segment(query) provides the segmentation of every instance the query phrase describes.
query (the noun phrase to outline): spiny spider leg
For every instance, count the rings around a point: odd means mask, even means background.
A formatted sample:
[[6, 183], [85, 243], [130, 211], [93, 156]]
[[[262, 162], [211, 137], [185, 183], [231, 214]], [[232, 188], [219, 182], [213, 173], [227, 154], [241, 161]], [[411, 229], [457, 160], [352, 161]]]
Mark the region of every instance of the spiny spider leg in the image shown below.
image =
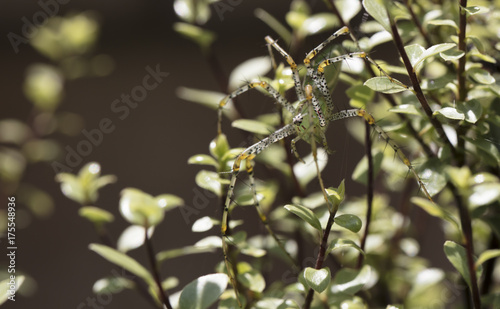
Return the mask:
[[295, 110], [291, 104], [275, 89], [265, 81], [261, 81], [257, 82], [253, 82], [243, 86], [237, 89], [230, 94], [225, 97], [220, 101], [218, 109], [218, 134], [220, 135], [222, 132], [221, 124], [222, 122], [222, 111], [227, 102], [232, 99], [256, 87], [260, 87], [264, 89], [273, 96], [276, 101], [289, 111], [292, 115], [295, 114]]
[[259, 142], [245, 149], [235, 160], [232, 167], [232, 173], [224, 207], [221, 224], [222, 246], [225, 264], [232, 284], [237, 298], [238, 299], [237, 285], [234, 274], [232, 273], [228, 256], [229, 249], [226, 239], [227, 235], [229, 208], [233, 197], [236, 180], [239, 173], [241, 164], [243, 160], [247, 160], [246, 167], [247, 171], [251, 177], [250, 179], [255, 203], [261, 219], [272, 237], [276, 240], [278, 245], [286, 254], [295, 266], [296, 262], [287, 252], [277, 237], [268, 225], [267, 218], [261, 214], [260, 205], [257, 198], [255, 188], [253, 176], [253, 165], [251, 161], [253, 160], [255, 156], [272, 144], [281, 140], [288, 136], [296, 133], [295, 127], [300, 125], [303, 116], [299, 115], [294, 118], [294, 123], [287, 125], [273, 133]]

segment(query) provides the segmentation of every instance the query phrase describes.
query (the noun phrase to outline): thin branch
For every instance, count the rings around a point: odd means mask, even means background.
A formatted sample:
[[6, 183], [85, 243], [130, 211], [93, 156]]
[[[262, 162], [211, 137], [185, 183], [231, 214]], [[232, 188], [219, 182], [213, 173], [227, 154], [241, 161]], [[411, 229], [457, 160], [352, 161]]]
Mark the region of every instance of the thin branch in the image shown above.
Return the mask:
[[[336, 212], [330, 212], [330, 214], [327, 225], [323, 233], [322, 240], [320, 245], [320, 249], [318, 254], [315, 266], [315, 269], [321, 269], [325, 258], [325, 255], [327, 247], [328, 238], [331, 230], [331, 228], [334, 222], [334, 219]], [[313, 299], [314, 294], [314, 290], [310, 289], [309, 290], [306, 297], [306, 298], [303, 309], [309, 309]]]
[[164, 305], [169, 309], [174, 309], [170, 303], [167, 293], [163, 289], [159, 271], [151, 241], [148, 235], [148, 230], [147, 225], [144, 226], [145, 232], [145, 244], [147, 249], [147, 253], [149, 260], [153, 276], [158, 289], [159, 298]]
[[472, 297], [475, 309], [481, 309], [481, 304], [480, 297], [477, 280], [476, 271], [474, 264], [474, 259], [473, 255], [474, 253], [471, 220], [469, 212], [460, 195], [457, 187], [453, 183], [449, 182], [448, 186], [452, 193], [456, 201], [460, 217], [461, 225], [464, 239], [467, 258], [467, 264], [470, 277]]
[[[371, 127], [369, 123], [365, 121], [365, 144], [366, 154], [368, 161], [367, 187], [367, 209], [365, 229], [364, 230], [360, 245], [360, 248], [364, 251], [366, 240], [369, 232], [369, 228], [372, 215], [373, 193], [373, 170], [374, 172], [373, 163], [373, 159], [371, 151], [372, 146], [372, 142], [370, 136], [371, 131]], [[360, 268], [363, 262], [364, 256], [360, 252], [358, 259], [357, 268]]]
[[404, 0], [406, 6], [411, 16], [414, 23], [418, 29], [425, 41], [428, 47], [432, 46], [432, 43], [427, 33], [420, 22], [408, 0]]
[[[434, 153], [431, 149], [422, 139], [410, 122], [407, 116], [403, 114], [397, 113], [396, 115], [404, 122], [407, 124], [407, 127], [413, 137], [419, 144], [428, 157], [433, 157]], [[350, 29], [349, 23], [345, 22], [337, 8], [333, 0], [325, 0], [326, 4], [338, 18], [342, 26], [348, 27]], [[381, 93], [386, 100], [394, 107], [398, 105], [393, 97], [389, 94], [385, 93]], [[373, 70], [369, 62], [365, 58], [366, 67], [373, 78], [377, 76]], [[350, 32], [351, 38], [357, 46], [360, 51], [361, 49], [355, 36]]]
[[403, 43], [393, 19], [389, 18], [393, 35], [394, 41], [399, 53], [402, 58], [413, 87], [414, 92], [430, 122], [436, 130], [440, 138], [450, 149], [454, 158], [458, 157], [457, 156], [457, 151], [448, 138], [445, 133], [442, 125], [437, 119], [433, 117], [433, 112], [420, 86], [420, 84], [413, 67], [405, 50]]

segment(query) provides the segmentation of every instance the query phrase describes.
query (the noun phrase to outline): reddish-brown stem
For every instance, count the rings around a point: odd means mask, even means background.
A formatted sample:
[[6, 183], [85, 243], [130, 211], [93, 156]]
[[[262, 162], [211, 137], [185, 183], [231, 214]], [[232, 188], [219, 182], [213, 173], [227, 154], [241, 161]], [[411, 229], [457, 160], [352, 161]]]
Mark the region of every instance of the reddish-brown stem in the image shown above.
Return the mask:
[[[322, 239], [320, 245], [320, 249], [317, 258], [315, 266], [315, 269], [321, 269], [325, 258], [326, 248], [327, 250], [328, 239], [331, 229], [332, 226], [334, 222], [334, 219], [336, 212], [330, 212], [330, 214], [327, 225], [323, 233]], [[313, 299], [314, 294], [314, 290], [310, 289], [309, 290], [306, 297], [306, 298], [303, 309], [309, 309]]]
[[420, 83], [408, 56], [404, 48], [403, 43], [393, 19], [389, 17], [392, 32], [395, 44], [402, 59], [406, 69], [411, 81], [415, 94], [429, 120], [433, 126], [436, 130], [440, 138], [450, 149], [454, 158], [457, 158], [457, 152], [455, 148], [451, 143], [445, 133], [442, 125], [437, 119], [433, 117], [433, 112], [420, 86]]
[[157, 263], [155, 257], [154, 252], [151, 241], [149, 238], [147, 224], [144, 228], [145, 230], [145, 243], [150, 264], [154, 280], [157, 286], [158, 291], [158, 295], [162, 303], [169, 309], [173, 309], [172, 305], [171, 305], [167, 294], [163, 289], [161, 280]]

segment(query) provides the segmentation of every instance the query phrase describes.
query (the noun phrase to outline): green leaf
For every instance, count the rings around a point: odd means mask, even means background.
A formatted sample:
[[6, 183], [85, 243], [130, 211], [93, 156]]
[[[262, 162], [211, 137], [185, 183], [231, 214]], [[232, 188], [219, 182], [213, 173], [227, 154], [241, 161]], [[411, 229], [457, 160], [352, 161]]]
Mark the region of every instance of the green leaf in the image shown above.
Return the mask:
[[120, 212], [125, 219], [132, 224], [144, 226], [154, 226], [160, 223], [164, 218], [164, 210], [152, 196], [138, 189], [132, 188], [126, 188], [121, 191], [120, 208]]
[[[200, 104], [213, 110], [217, 110], [221, 101], [227, 94], [213, 91], [202, 90], [185, 87], [179, 87], [176, 91], [176, 95], [180, 98], [184, 100]], [[234, 106], [230, 100], [224, 107], [223, 111], [230, 119], [234, 118], [235, 113]]]
[[471, 282], [467, 259], [466, 249], [463, 247], [452, 241], [446, 241], [444, 245], [444, 251], [446, 256], [451, 263], [458, 271], [462, 276], [470, 288]]
[[[14, 284], [10, 278], [8, 278], [1, 281], [0, 282], [0, 305], [1, 305], [7, 301], [12, 292], [15, 293], [22, 285], [26, 277], [22, 275], [18, 275], [14, 280]], [[10, 289], [11, 285], [15, 287], [14, 289]]]
[[303, 206], [297, 205], [293, 205], [289, 204], [284, 206], [285, 209], [296, 215], [308, 223], [317, 230], [322, 231], [321, 225], [319, 220], [311, 210]]
[[474, 145], [477, 149], [481, 150], [480, 156], [481, 154], [483, 160], [490, 165], [494, 167], [498, 166], [500, 163], [500, 152], [494, 143], [488, 140], [481, 137], [478, 137], [474, 139], [470, 138], [464, 136], [463, 138], [468, 142]]
[[347, 248], [353, 248], [357, 250], [364, 255], [365, 254], [364, 252], [354, 241], [347, 239], [338, 238], [331, 242], [328, 247], [326, 251], [327, 254], [336, 249]]
[[321, 293], [327, 288], [330, 283], [331, 279], [331, 275], [330, 270], [327, 266], [323, 268], [318, 270], [310, 267], [306, 267], [304, 271], [303, 276], [308, 287], [319, 293]]
[[[353, 172], [352, 177], [353, 180], [362, 184], [367, 185], [368, 173], [368, 160], [366, 154], [356, 166]], [[384, 155], [382, 152], [378, 151], [372, 155], [373, 165], [374, 169], [373, 173], [375, 179], [378, 174], [380, 170], [382, 162]]]
[[464, 103], [462, 102], [457, 102], [457, 110], [465, 115], [465, 120], [470, 123], [474, 124], [475, 123], [481, 118], [483, 111], [481, 103], [477, 100], [473, 99]]
[[452, 43], [443, 43], [441, 44], [434, 45], [426, 49], [421, 46], [417, 44], [405, 46], [405, 50], [408, 56], [415, 72], [418, 70], [420, 65], [428, 58], [448, 50], [456, 46], [456, 44]]
[[353, 295], [359, 291], [368, 283], [371, 278], [371, 273], [372, 271], [370, 265], [365, 265], [359, 270], [344, 268], [340, 269], [336, 274], [332, 284], [332, 291], [334, 294], [339, 293], [343, 293]]
[[200, 48], [204, 51], [208, 50], [208, 49], [216, 38], [216, 34], [213, 32], [194, 25], [182, 22], [176, 22], [173, 26], [174, 30], [181, 35], [199, 45]]
[[252, 133], [257, 134], [268, 135], [273, 132], [275, 131], [273, 127], [259, 121], [250, 119], [239, 119], [232, 122], [232, 127], [236, 128]]
[[214, 220], [208, 216], [204, 216], [204, 217], [198, 219], [193, 223], [192, 227], [192, 231], [195, 232], [204, 232], [210, 230], [214, 225]]
[[234, 90], [240, 86], [247, 83], [251, 80], [258, 78], [267, 74], [271, 70], [272, 66], [271, 60], [269, 56], [262, 56], [247, 60], [238, 65], [231, 73], [229, 79], [229, 89]]
[[[314, 158], [312, 154], [310, 154], [302, 159], [306, 163], [298, 162], [293, 166], [293, 170], [300, 185], [304, 188], [306, 187], [308, 183], [314, 179], [317, 179], [317, 172], [315, 168], [310, 168], [314, 163]], [[319, 169], [321, 172], [325, 168], [328, 161], [328, 156], [325, 150], [318, 148], [317, 153]]]
[[256, 8], [258, 9], [255, 9], [255, 16], [266, 24], [280, 36], [284, 41], [287, 46], [290, 45], [291, 39], [292, 39], [292, 35], [290, 31], [282, 24], [279, 21], [266, 11], [260, 8]]
[[240, 271], [238, 268], [238, 276], [237, 274], [238, 281], [250, 290], [257, 293], [262, 293], [266, 287], [266, 283], [264, 277], [257, 270], [253, 269], [248, 270], [244, 271]]
[[195, 254], [206, 253], [214, 252], [216, 247], [220, 247], [220, 238], [216, 237], [217, 238], [218, 246], [214, 244], [213, 246], [205, 245], [192, 246], [188, 246], [181, 248], [166, 250], [160, 252], [156, 254], [156, 260], [161, 263], [169, 259]]
[[[251, 308], [256, 309], [299, 309], [301, 308], [294, 300], [288, 299], [277, 298], [265, 297], [257, 302], [254, 307]], [[231, 307], [231, 309], [235, 308], [236, 307]]]
[[446, 61], [450, 61], [457, 60], [461, 58], [465, 55], [465, 52], [454, 49], [451, 49], [444, 52], [440, 53], [441, 58], [442, 58]]
[[449, 19], [446, 19], [442, 20], [432, 20], [427, 23], [431, 25], [442, 26], [449, 26], [454, 27], [458, 32], [458, 27], [455, 21]]
[[445, 209], [440, 207], [436, 204], [432, 202], [425, 198], [417, 197], [412, 197], [410, 201], [424, 210], [432, 216], [437, 217], [446, 221], [454, 225], [458, 232], [460, 231], [460, 227], [456, 218], [450, 213]]
[[357, 1], [349, 0], [337, 0], [335, 3], [336, 6], [338, 11], [339, 11], [342, 18], [346, 23], [349, 23], [351, 19], [357, 15], [360, 11], [362, 7], [360, 1], [356, 0]]
[[165, 211], [181, 206], [185, 204], [183, 199], [175, 195], [171, 194], [162, 194], [155, 197], [154, 198], [156, 203]]
[[109, 276], [111, 277], [102, 278], [96, 281], [92, 288], [93, 292], [97, 294], [115, 294], [120, 292], [125, 289], [130, 289], [134, 288], [134, 283], [126, 278], [115, 276]]
[[368, 87], [364, 85], [352, 85], [346, 92], [347, 95], [350, 99], [350, 105], [355, 108], [361, 108], [366, 106], [368, 102], [372, 101], [374, 96], [374, 92]]
[[78, 213], [81, 217], [85, 218], [90, 221], [97, 225], [101, 225], [103, 224], [112, 222], [114, 219], [114, 215], [109, 212], [103, 209], [97, 207], [91, 206], [85, 206], [80, 208]]
[[461, 112], [459, 111], [455, 108], [449, 107], [445, 107], [438, 110], [434, 111], [433, 115], [441, 115], [447, 118], [447, 119], [456, 120], [463, 120], [465, 119], [465, 115]]
[[480, 265], [481, 265], [485, 262], [490, 259], [495, 258], [500, 256], [500, 249], [490, 249], [492, 250], [487, 250], [481, 253], [481, 254], [478, 258], [475, 263], [475, 268], [478, 269]]
[[300, 28], [298, 32], [300, 37], [303, 37], [315, 34], [326, 30], [331, 29], [338, 27], [339, 23], [338, 24], [338, 19], [334, 14], [330, 13], [319, 13], [309, 17], [302, 23]]
[[127, 255], [110, 247], [103, 245], [94, 243], [89, 245], [89, 249], [97, 253], [110, 262], [125, 269], [131, 273], [143, 279], [148, 285], [153, 286], [154, 282], [152, 275], [140, 264], [135, 260]]
[[204, 154], [200, 154], [192, 156], [188, 160], [188, 164], [207, 165], [213, 166], [217, 168], [218, 166], [218, 164], [216, 160], [212, 157], [208, 155]]
[[226, 288], [228, 282], [228, 278], [227, 274], [218, 273], [214, 274], [211, 274], [200, 277], [185, 286], [180, 296], [179, 303], [179, 309], [204, 309], [210, 307], [219, 297]]
[[469, 199], [469, 203], [471, 207], [476, 207], [490, 204], [500, 199], [500, 183], [484, 183], [473, 186], [472, 190], [472, 194], [468, 197]]
[[417, 116], [421, 116], [422, 114], [420, 110], [413, 104], [401, 104], [399, 105], [398, 105], [389, 109], [388, 111], [403, 114], [405, 114]]
[[385, 6], [385, 1], [383, 0], [363, 0], [362, 4], [366, 11], [381, 25], [390, 33], [392, 33], [390, 25], [389, 18], [387, 14], [387, 10]]
[[494, 84], [495, 82], [495, 78], [487, 71], [483, 69], [479, 68], [471, 68], [466, 71], [466, 74], [472, 78], [472, 79], [481, 84], [487, 84], [485, 85]]
[[230, 147], [227, 138], [225, 134], [220, 134], [210, 142], [209, 146], [209, 150], [212, 156], [219, 159], [220, 160], [226, 156], [228, 151], [230, 151]]
[[222, 195], [221, 194], [221, 184], [227, 184], [228, 180], [220, 178], [219, 174], [212, 171], [202, 170], [196, 174], [195, 180], [196, 184], [202, 188], [212, 192], [218, 196]]
[[335, 217], [334, 222], [338, 225], [347, 229], [355, 233], [356, 233], [360, 230], [362, 226], [362, 222], [360, 218], [354, 215], [350, 214], [344, 214], [339, 216]]
[[396, 93], [397, 93], [408, 90], [404, 87], [396, 83], [391, 81], [388, 77], [384, 76], [380, 76], [382, 77], [374, 77], [367, 80], [364, 84], [366, 86], [375, 91], [376, 91], [389, 94]]
[[177, 15], [183, 20], [191, 24], [195, 23], [200, 24], [205, 24], [209, 20], [211, 13], [208, 1], [179, 0], [174, 0], [174, 10]]
[[481, 6], [469, 6], [471, 7], [462, 8], [470, 15], [481, 14], [486, 13], [490, 11], [489, 8]]
[[[120, 236], [117, 242], [117, 249], [122, 252], [126, 252], [138, 248], [144, 244], [145, 236], [145, 231], [143, 226], [135, 225], [131, 225], [124, 230]], [[155, 228], [151, 226], [148, 230], [148, 236], [151, 237]]]

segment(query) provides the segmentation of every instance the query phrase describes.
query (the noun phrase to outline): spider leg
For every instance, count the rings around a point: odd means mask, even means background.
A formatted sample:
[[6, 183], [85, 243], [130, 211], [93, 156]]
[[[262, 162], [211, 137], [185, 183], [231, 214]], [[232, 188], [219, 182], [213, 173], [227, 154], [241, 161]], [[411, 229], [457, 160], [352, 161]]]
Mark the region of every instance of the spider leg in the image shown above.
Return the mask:
[[292, 105], [275, 89], [265, 81], [261, 81], [257, 82], [253, 82], [243, 86], [237, 89], [230, 94], [225, 97], [220, 101], [218, 109], [218, 134], [221, 134], [222, 111], [227, 102], [232, 99], [248, 91], [253, 88], [260, 87], [266, 90], [274, 99], [291, 113], [294, 115], [295, 111]]
[[[288, 136], [296, 133], [295, 128], [297, 124], [293, 123], [286, 126], [276, 131], [267, 137], [244, 150], [241, 154], [237, 156], [233, 164], [232, 170], [232, 174], [225, 203], [221, 223], [222, 246], [225, 264], [227, 269], [228, 275], [235, 291], [236, 297], [238, 299], [237, 285], [235, 277], [231, 270], [228, 258], [229, 247], [226, 239], [228, 235], [226, 234], [228, 227], [229, 208], [232, 200], [237, 177], [240, 171], [242, 161], [247, 159], [247, 170], [251, 167], [250, 172], [253, 173], [253, 169], [251, 161], [253, 160], [255, 156], [272, 144], [279, 141]], [[252, 178], [252, 189], [255, 193], [255, 190]], [[254, 194], [254, 198], [256, 199], [256, 194]]]
[[299, 101], [304, 101], [305, 99], [305, 94], [300, 81], [300, 78], [298, 70], [297, 65], [291, 56], [277, 44], [277, 42], [269, 36], [265, 37], [266, 42], [275, 48], [286, 60], [288, 64], [289, 64], [292, 71], [292, 77], [294, 81], [295, 89], [297, 96]]
[[400, 160], [405, 164], [414, 176], [419, 186], [422, 190], [424, 194], [429, 200], [433, 202], [433, 200], [425, 185], [413, 166], [410, 161], [401, 149], [389, 136], [382, 128], [375, 123], [375, 118], [366, 111], [362, 109], [357, 110], [358, 116], [362, 117], [367, 123], [374, 128], [377, 132], [395, 152]]
[[433, 200], [425, 185], [413, 166], [410, 161], [401, 149], [389, 136], [381, 127], [377, 125], [373, 116], [366, 111], [362, 109], [348, 109], [332, 115], [329, 120], [332, 121], [344, 119], [354, 117], [360, 117], [364, 119], [382, 138], [393, 150], [403, 164], [405, 164], [409, 170], [414, 176], [419, 186], [422, 190], [425, 196], [431, 201]]
[[254, 171], [253, 166], [253, 161], [246, 159], [246, 169], [249, 176], [252, 193], [254, 201], [254, 204], [260, 219], [266, 229], [281, 250], [289, 260], [294, 267], [297, 268], [297, 263], [294, 259], [286, 250], [283, 244], [271, 228], [268, 221], [267, 217], [261, 207], [257, 194], [255, 183]]

